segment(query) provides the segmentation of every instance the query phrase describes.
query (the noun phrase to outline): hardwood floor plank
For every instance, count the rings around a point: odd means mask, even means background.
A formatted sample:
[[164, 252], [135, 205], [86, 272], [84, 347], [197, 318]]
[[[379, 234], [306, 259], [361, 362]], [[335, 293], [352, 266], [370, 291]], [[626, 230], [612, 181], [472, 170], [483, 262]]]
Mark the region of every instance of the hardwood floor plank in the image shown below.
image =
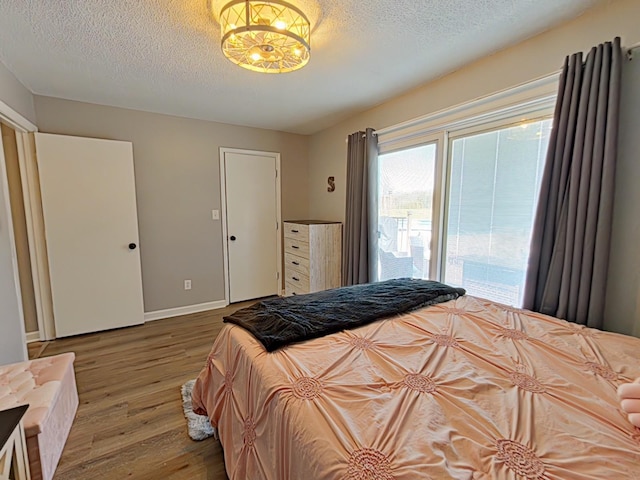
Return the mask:
[[180, 393], [181, 384], [195, 378], [205, 363], [213, 342], [222, 327], [222, 317], [252, 303], [247, 302], [218, 310], [151, 322], [144, 325], [39, 343], [29, 343], [29, 353], [32, 359], [72, 351], [76, 353], [75, 369], [80, 401], [79, 408], [59, 465], [54, 480], [109, 480], [121, 478], [195, 480], [227, 480], [220, 443], [212, 438], [196, 443], [188, 437]]

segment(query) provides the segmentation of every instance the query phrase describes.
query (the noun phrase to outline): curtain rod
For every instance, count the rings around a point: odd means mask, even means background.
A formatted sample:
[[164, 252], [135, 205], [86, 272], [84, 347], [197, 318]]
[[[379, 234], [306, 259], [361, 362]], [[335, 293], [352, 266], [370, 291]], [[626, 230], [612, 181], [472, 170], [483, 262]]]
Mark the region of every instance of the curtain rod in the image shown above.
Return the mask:
[[625, 48], [629, 51], [630, 51], [640, 47], [640, 42], [638, 42], [628, 47]]
[[[372, 133], [372, 135], [376, 136], [378, 135], [377, 131], [374, 130]], [[347, 135], [346, 139], [345, 137], [345, 143], [348, 143], [348, 140], [350, 135]], [[366, 136], [366, 134], [363, 134], [362, 137], [365, 138]]]
[[633, 60], [634, 53], [633, 51], [638, 48], [640, 48], [640, 42], [638, 42], [628, 47], [625, 47], [626, 52], [626, 56], [629, 61]]
[[[640, 48], [640, 42], [631, 45], [627, 47], [623, 47], [623, 51], [626, 51], [626, 55], [629, 60], [633, 60], [633, 50]], [[560, 71], [559, 71], [543, 77], [537, 80], [542, 80], [544, 79], [553, 77], [558, 75]], [[373, 133], [374, 135], [378, 135], [378, 131], [374, 131]], [[348, 135], [345, 139], [345, 143], [348, 143]]]

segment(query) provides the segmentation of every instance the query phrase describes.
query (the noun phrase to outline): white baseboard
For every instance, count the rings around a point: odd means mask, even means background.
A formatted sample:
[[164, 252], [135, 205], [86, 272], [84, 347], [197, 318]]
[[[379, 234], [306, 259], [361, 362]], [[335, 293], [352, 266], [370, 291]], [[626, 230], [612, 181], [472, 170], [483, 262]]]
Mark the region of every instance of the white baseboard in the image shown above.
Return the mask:
[[199, 304], [187, 306], [168, 309], [149, 312], [144, 312], [144, 321], [147, 322], [184, 315], [217, 309], [226, 307], [228, 304], [225, 300], [217, 301]]
[[36, 332], [27, 332], [26, 335], [26, 342], [29, 343], [40, 341], [40, 335], [39, 331], [34, 331]]

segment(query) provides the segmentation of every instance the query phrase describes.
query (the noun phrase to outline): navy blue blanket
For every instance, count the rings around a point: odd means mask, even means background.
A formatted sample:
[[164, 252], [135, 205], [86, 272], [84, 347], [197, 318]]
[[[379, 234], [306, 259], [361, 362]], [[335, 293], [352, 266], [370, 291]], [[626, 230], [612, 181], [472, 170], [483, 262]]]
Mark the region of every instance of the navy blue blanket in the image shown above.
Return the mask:
[[346, 287], [309, 294], [261, 301], [249, 307], [237, 311], [231, 315], [224, 318], [224, 322], [229, 322], [243, 327], [255, 336], [269, 352], [290, 344], [315, 338], [364, 325], [380, 319], [407, 312], [423, 307], [452, 300], [466, 293], [464, 289], [451, 287], [435, 281], [404, 278]]

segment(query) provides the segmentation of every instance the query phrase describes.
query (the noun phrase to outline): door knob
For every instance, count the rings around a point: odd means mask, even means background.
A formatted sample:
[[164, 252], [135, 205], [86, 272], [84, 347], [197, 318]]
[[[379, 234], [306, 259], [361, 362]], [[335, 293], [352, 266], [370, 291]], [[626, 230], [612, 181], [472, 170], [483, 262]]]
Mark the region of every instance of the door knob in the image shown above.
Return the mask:
[[236, 237], [232, 235], [229, 239], [232, 241], [235, 241], [236, 239]]
[[137, 247], [138, 246], [134, 243], [130, 243], [128, 246], [129, 249], [131, 250], [135, 250]]

